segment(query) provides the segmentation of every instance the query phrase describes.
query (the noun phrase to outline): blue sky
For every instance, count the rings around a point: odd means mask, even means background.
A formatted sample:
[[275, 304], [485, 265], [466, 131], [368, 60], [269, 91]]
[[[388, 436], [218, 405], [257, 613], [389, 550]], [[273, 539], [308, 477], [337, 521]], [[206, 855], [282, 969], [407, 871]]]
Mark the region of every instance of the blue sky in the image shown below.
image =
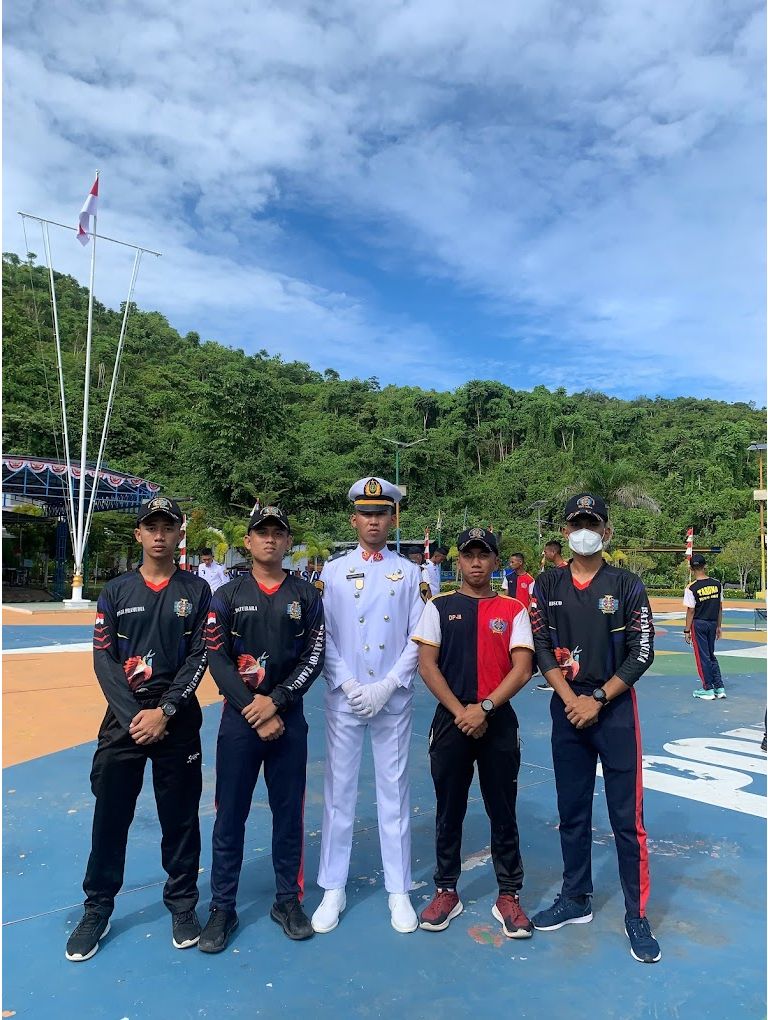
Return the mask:
[[[160, 309], [177, 328], [249, 350], [263, 349], [340, 373], [447, 389], [473, 378], [493, 378], [521, 388], [543, 385], [599, 389], [620, 396], [686, 394], [765, 403], [765, 253], [764, 8], [752, 0], [525, 0], [418, 0], [248, 2], [213, 8], [197, 0], [51, 4], [5, 4], [4, 169], [4, 249], [24, 251], [18, 209], [74, 223], [97, 166], [102, 170], [99, 230], [161, 250], [163, 259], [144, 261], [135, 298], [142, 307]], [[127, 253], [104, 245], [99, 255], [96, 296], [114, 306], [124, 299], [130, 268]], [[55, 266], [87, 281], [89, 254], [62, 232], [53, 236]], [[42, 253], [39, 233], [30, 232], [30, 249]]]

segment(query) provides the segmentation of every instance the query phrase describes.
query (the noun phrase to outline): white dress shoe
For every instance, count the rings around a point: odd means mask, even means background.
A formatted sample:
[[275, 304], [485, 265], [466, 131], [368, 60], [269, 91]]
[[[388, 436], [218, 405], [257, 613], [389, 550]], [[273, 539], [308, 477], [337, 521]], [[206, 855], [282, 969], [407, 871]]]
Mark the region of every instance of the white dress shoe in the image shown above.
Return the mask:
[[326, 890], [323, 899], [311, 918], [312, 927], [316, 933], [327, 933], [336, 928], [339, 922], [339, 917], [346, 907], [346, 901], [345, 888], [331, 890]]
[[389, 894], [389, 907], [391, 914], [391, 923], [393, 928], [400, 933], [409, 933], [415, 931], [418, 926], [418, 918], [413, 908], [408, 894]]

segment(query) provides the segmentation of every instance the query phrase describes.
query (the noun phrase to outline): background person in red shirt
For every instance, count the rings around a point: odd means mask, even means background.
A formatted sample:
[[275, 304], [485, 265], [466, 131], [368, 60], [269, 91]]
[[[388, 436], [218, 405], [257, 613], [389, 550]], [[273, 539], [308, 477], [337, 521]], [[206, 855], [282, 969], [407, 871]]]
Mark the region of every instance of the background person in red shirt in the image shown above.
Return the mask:
[[510, 555], [509, 560], [509, 568], [505, 572], [505, 576], [502, 582], [502, 590], [510, 596], [519, 600], [527, 609], [530, 603], [531, 593], [534, 582], [533, 576], [526, 571], [523, 553], [517, 552]]

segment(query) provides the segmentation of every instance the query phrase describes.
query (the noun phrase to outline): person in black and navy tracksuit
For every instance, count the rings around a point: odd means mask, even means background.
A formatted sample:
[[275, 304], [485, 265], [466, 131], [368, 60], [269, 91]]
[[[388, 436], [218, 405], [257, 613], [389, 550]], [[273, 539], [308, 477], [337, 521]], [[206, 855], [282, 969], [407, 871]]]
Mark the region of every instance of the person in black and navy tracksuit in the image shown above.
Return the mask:
[[108, 581], [98, 599], [93, 642], [95, 672], [109, 706], [100, 728], [91, 774], [91, 787], [96, 798], [91, 850], [83, 886], [86, 894], [84, 917], [68, 939], [66, 957], [76, 963], [91, 958], [109, 929], [109, 918], [123, 881], [127, 839], [148, 759], [152, 762], [154, 791], [162, 833], [162, 864], [168, 875], [162, 898], [172, 914], [172, 944], [181, 950], [196, 944], [201, 933], [196, 913], [200, 844], [198, 813], [202, 786], [200, 731], [202, 716], [195, 692], [206, 669], [204, 630], [211, 596], [209, 586], [191, 573], [177, 569], [172, 556], [181, 538], [182, 513], [175, 501], [158, 495], [140, 507], [135, 534], [143, 549], [143, 563], [139, 568]]
[[573, 553], [569, 568], [542, 572], [535, 583], [530, 612], [538, 664], [551, 687], [552, 749], [560, 820], [559, 829], [564, 866], [562, 891], [552, 906], [531, 918], [536, 929], [553, 930], [570, 923], [584, 923], [592, 920], [591, 823], [597, 760], [601, 762], [609, 816], [615, 839], [626, 909], [625, 926], [633, 958], [641, 962], [657, 962], [662, 954], [645, 915], [650, 886], [647, 841], [643, 818], [642, 751], [634, 684], [653, 662], [653, 621], [647, 594], [640, 577], [605, 562], [601, 552], [612, 533], [604, 500], [589, 494], [571, 497], [565, 507], [563, 532]]
[[703, 700], [725, 699], [726, 693], [718, 661], [715, 655], [715, 641], [720, 639], [722, 623], [722, 586], [719, 581], [707, 575], [705, 557], [699, 553], [693, 553], [690, 563], [695, 579], [685, 590], [683, 602], [687, 612], [684, 633], [686, 642], [693, 647], [697, 669], [701, 682], [701, 687], [694, 690], [693, 697]]
[[253, 513], [244, 542], [254, 560], [252, 570], [218, 589], [213, 599], [205, 633], [211, 673], [225, 699], [217, 743], [216, 807], [211, 878], [211, 913], [198, 947], [209, 954], [223, 951], [238, 923], [235, 905], [244, 850], [245, 824], [262, 764], [273, 821], [272, 855], [277, 887], [276, 900], [269, 913], [291, 939], [308, 939], [314, 932], [300, 904], [303, 896], [303, 816], [307, 754], [307, 725], [303, 712], [302, 697], [320, 673], [324, 664], [325, 632], [321, 594], [315, 586], [282, 570], [282, 561], [292, 542], [288, 519], [278, 507], [266, 506]]

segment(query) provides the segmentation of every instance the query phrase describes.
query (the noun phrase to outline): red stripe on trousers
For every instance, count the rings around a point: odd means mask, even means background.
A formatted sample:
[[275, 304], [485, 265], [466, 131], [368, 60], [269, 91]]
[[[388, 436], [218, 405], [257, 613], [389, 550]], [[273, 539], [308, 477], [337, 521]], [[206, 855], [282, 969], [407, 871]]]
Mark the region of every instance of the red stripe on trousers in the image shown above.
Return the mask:
[[305, 849], [304, 834], [304, 816], [305, 794], [302, 799], [301, 819], [302, 831], [302, 848], [298, 878], [299, 892], [299, 902], [302, 903], [304, 896], [304, 853]]
[[647, 836], [643, 820], [643, 798], [642, 747], [639, 718], [635, 690], [631, 687], [630, 692], [632, 700], [634, 718], [637, 762], [636, 769], [636, 789], [635, 822], [640, 854], [639, 868], [640, 874], [640, 917], [645, 917], [645, 910], [650, 891], [650, 878], [647, 843]]
[[692, 620], [691, 627], [691, 642], [693, 649], [698, 673], [701, 681], [702, 687], [706, 689], [704, 673], [702, 667], [695, 634], [695, 625]]

